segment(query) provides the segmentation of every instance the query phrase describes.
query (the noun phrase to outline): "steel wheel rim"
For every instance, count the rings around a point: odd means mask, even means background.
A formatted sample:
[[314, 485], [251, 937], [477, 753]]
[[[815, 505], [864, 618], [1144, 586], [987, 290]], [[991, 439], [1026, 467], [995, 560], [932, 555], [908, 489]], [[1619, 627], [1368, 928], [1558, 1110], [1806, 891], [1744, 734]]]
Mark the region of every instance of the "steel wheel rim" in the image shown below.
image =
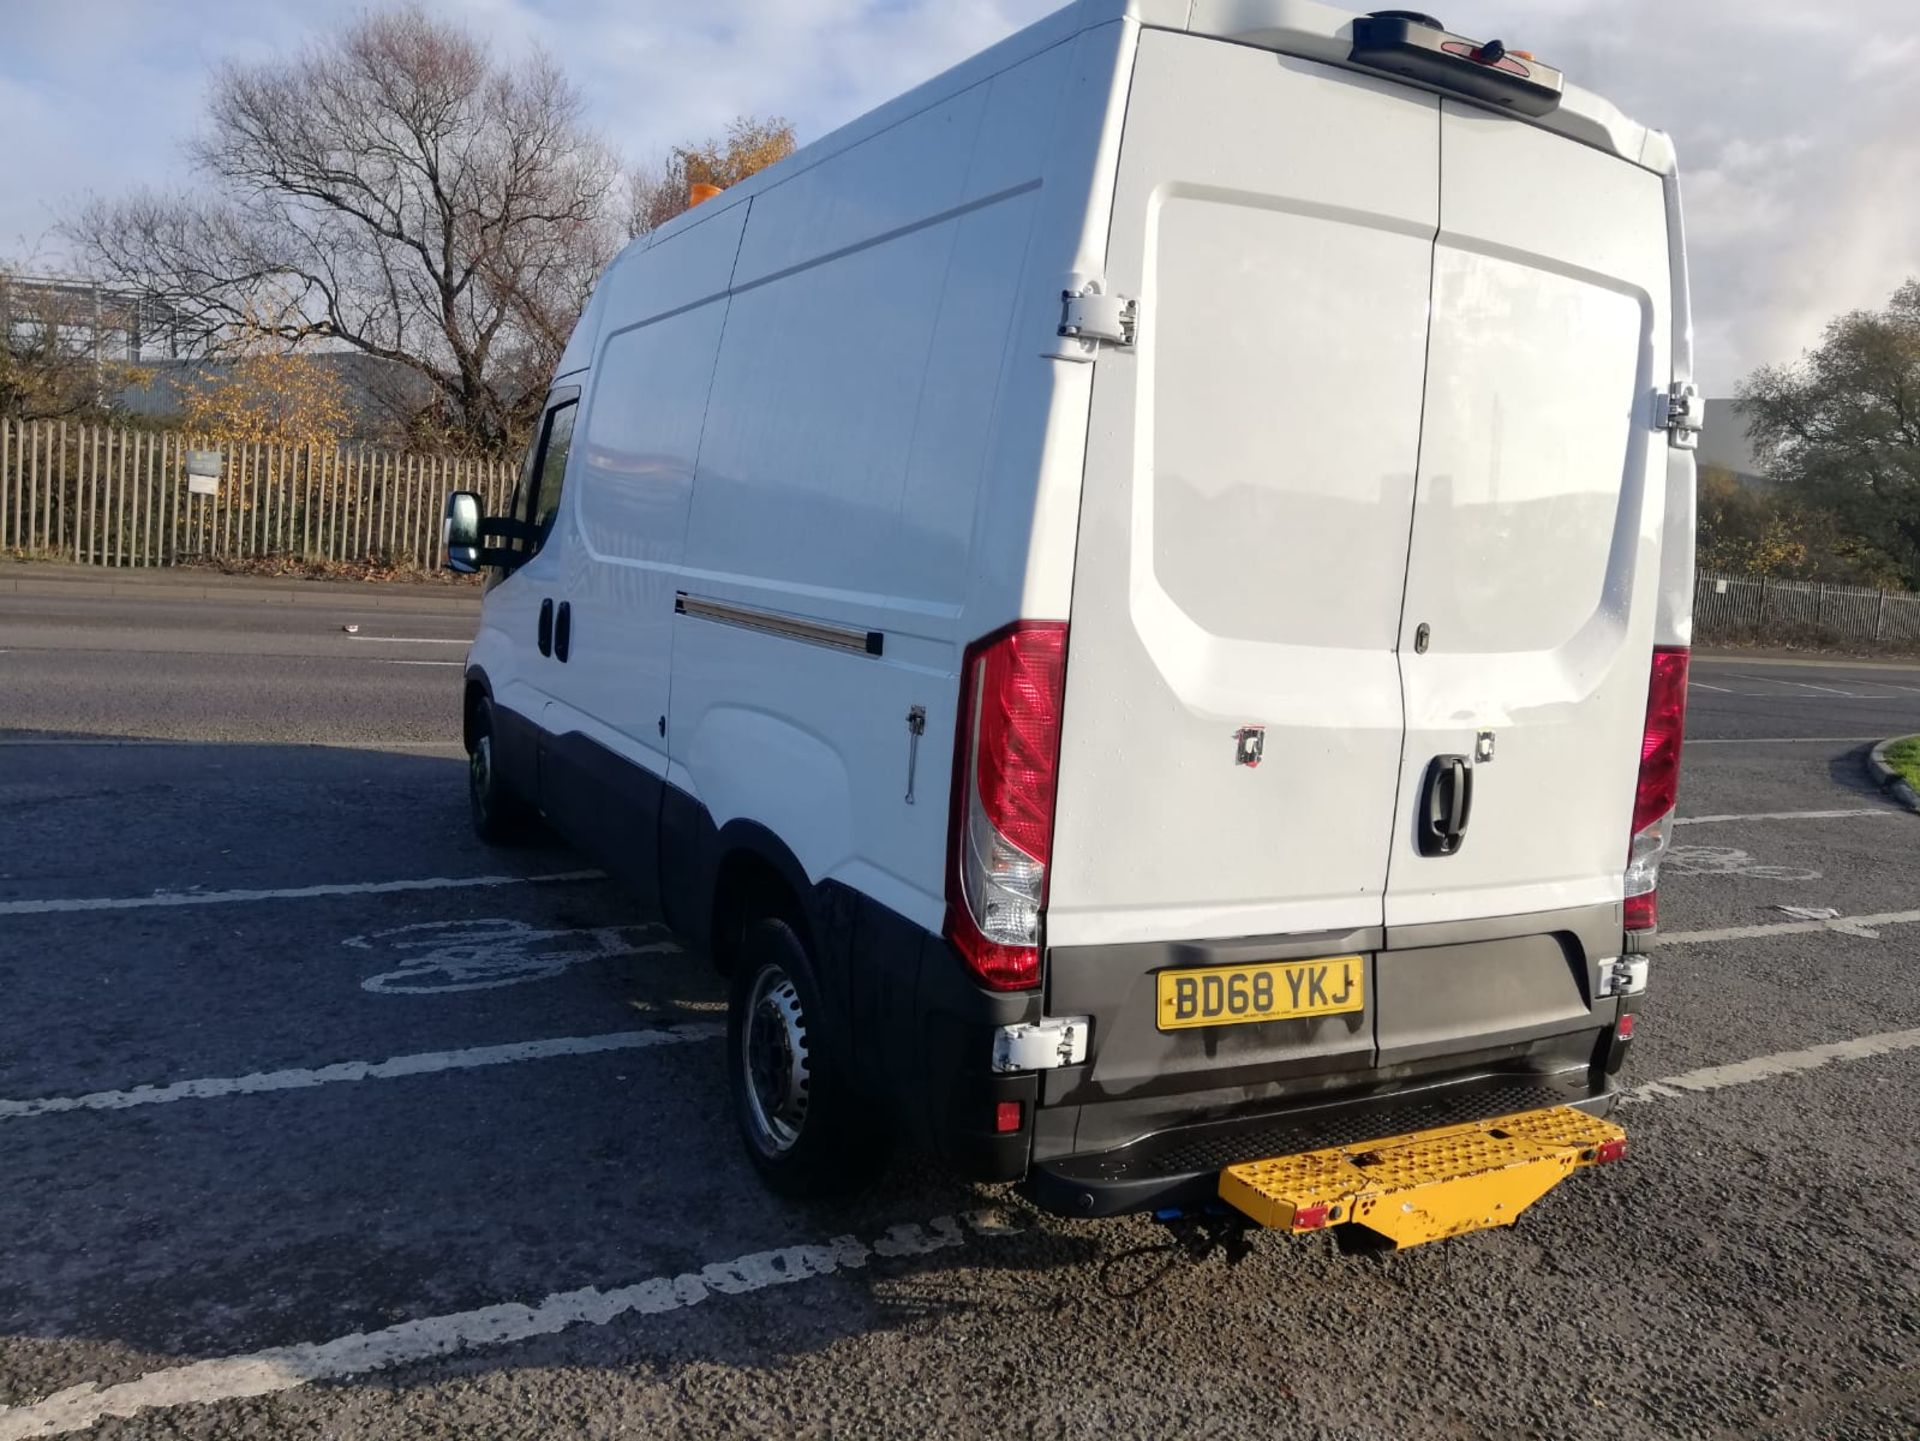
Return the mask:
[[740, 1059], [755, 1142], [765, 1155], [781, 1155], [797, 1144], [803, 1131], [810, 1098], [810, 1071], [805, 1019], [794, 984], [782, 968], [769, 964], [757, 974], [746, 1010]]

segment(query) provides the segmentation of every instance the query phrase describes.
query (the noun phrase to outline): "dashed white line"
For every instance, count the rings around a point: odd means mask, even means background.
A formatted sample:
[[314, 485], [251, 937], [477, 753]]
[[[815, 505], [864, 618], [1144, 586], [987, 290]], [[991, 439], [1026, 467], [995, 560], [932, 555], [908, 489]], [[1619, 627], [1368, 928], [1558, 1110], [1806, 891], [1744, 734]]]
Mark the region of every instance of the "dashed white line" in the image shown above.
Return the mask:
[[1844, 737], [1823, 736], [1819, 737], [1706, 738], [1702, 739], [1687, 739], [1684, 743], [1688, 746], [1729, 745], [1814, 744], [1848, 744], [1875, 743], [1886, 738], [1882, 736], [1860, 736]]
[[1793, 686], [1829, 695], [1847, 698], [1874, 698], [1879, 699], [1885, 697], [1866, 697], [1854, 692], [1831, 687], [1796, 681], [1778, 681], [1773, 683]]
[[1695, 689], [1728, 694], [1737, 694], [1729, 688], [1714, 686], [1695, 680], [1689, 680], [1689, 689]]
[[0, 1101], [0, 1120], [87, 1110], [120, 1110], [141, 1106], [317, 1087], [337, 1083], [406, 1078], [446, 1071], [472, 1069], [561, 1057], [591, 1055], [718, 1039], [726, 1034], [724, 1023], [698, 1022], [670, 1029], [608, 1033], [402, 1055], [378, 1062], [354, 1061], [228, 1077], [207, 1078], [68, 1096]]
[[[1024, 1230], [1000, 1212], [981, 1211], [892, 1227], [869, 1244], [849, 1235], [751, 1253], [671, 1276], [660, 1275], [610, 1290], [588, 1287], [553, 1293], [530, 1305], [506, 1303], [412, 1320], [319, 1343], [302, 1343], [148, 1372], [133, 1380], [107, 1386], [85, 1381], [35, 1403], [0, 1409], [0, 1441], [18, 1441], [79, 1431], [109, 1417], [270, 1394], [431, 1360], [460, 1350], [509, 1344], [586, 1325], [602, 1326], [624, 1315], [657, 1315], [681, 1310], [717, 1296], [735, 1296], [861, 1268], [875, 1258], [909, 1257], [964, 1246], [972, 1236], [991, 1239]], [[1804, 1073], [1838, 1061], [1857, 1060], [1920, 1048], [1920, 1030], [1907, 1030], [1781, 1053], [1651, 1081], [1622, 1094], [1625, 1101], [1645, 1103]]]
[[1884, 807], [1736, 814], [1720, 814], [1677, 818], [1672, 822], [1675, 826], [1731, 822], [1853, 818], [1902, 815], [1906, 811], [1889, 806]]
[[355, 634], [348, 636], [349, 640], [372, 643], [396, 643], [415, 644], [468, 645], [472, 642], [470, 637], [447, 638], [368, 636]]
[[453, 878], [430, 878], [376, 882], [323, 884], [301, 887], [249, 890], [162, 892], [146, 896], [0, 901], [0, 916], [131, 910], [366, 895], [602, 880], [606, 874], [598, 870], [578, 870], [527, 876], [495, 875]]
[[269, 745], [308, 748], [391, 751], [396, 750], [435, 750], [463, 752], [464, 748], [459, 740], [424, 741], [414, 740], [344, 740], [322, 739], [292, 740], [275, 736], [262, 736], [254, 739], [241, 738], [216, 741], [173, 738], [135, 737], [114, 738], [92, 737], [62, 739], [41, 737], [0, 739], [0, 748], [29, 747], [72, 748], [211, 747], [233, 745]]
[[1794, 921], [1683, 932], [1661, 933], [1655, 943], [1661, 946], [1708, 943], [1744, 939], [1761, 939], [1779, 935], [1802, 934], [1826, 931], [1872, 939], [1876, 928], [1887, 926], [1920, 923], [1920, 910], [1837, 917], [1823, 920]]
[[399, 659], [393, 660], [383, 659], [377, 662], [390, 665], [425, 667], [461, 667], [466, 664], [462, 661], [420, 660]]

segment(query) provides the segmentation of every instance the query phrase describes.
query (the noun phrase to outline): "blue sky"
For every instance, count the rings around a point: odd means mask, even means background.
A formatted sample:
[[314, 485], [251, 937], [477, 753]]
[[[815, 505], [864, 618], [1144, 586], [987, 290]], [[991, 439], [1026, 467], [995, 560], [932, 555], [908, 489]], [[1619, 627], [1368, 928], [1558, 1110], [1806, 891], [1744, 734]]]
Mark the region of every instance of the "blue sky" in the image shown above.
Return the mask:
[[[1920, 3], [1895, 0], [1437, 0], [1430, 7], [1455, 31], [1531, 49], [1637, 117], [1675, 134], [1685, 179], [1703, 379], [1722, 394], [1755, 364], [1795, 356], [1837, 310], [1880, 303], [1905, 276], [1920, 273]], [[425, 0], [428, 8], [464, 22], [506, 55], [540, 43], [584, 90], [591, 121], [632, 161], [649, 160], [675, 141], [715, 133], [736, 113], [783, 114], [816, 136], [1055, 7], [1054, 0]], [[276, 57], [365, 7], [363, 0], [0, 0], [0, 131], [7, 161], [0, 179], [0, 257], [58, 264], [57, 218], [89, 194], [112, 194], [139, 182], [190, 182], [180, 149], [195, 128], [210, 61]]]

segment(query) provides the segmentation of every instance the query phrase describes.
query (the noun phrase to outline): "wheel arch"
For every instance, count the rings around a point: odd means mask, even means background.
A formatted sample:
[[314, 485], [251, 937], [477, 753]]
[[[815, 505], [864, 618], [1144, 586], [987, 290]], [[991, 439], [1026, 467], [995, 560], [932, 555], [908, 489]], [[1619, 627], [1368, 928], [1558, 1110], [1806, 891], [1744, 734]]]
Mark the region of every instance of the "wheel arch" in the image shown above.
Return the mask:
[[712, 897], [706, 912], [709, 946], [716, 965], [723, 973], [729, 972], [738, 953], [740, 934], [746, 923], [758, 917], [776, 916], [791, 923], [817, 965], [822, 960], [816, 941], [818, 933], [812, 900], [814, 887], [792, 850], [772, 831], [756, 822], [737, 818], [718, 830]]
[[490, 682], [483, 668], [471, 667], [466, 671], [462, 711], [462, 747], [470, 753], [474, 744], [479, 703], [483, 700], [492, 703], [492, 691]]

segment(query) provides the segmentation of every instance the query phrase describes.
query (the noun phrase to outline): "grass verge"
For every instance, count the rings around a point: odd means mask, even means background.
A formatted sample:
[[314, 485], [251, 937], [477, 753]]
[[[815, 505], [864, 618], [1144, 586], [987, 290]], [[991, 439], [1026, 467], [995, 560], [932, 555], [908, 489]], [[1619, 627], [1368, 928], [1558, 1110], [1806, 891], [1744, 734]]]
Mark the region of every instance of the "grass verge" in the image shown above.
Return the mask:
[[1883, 757], [1909, 785], [1920, 791], [1920, 736], [1909, 736], [1890, 746], [1883, 753]]

